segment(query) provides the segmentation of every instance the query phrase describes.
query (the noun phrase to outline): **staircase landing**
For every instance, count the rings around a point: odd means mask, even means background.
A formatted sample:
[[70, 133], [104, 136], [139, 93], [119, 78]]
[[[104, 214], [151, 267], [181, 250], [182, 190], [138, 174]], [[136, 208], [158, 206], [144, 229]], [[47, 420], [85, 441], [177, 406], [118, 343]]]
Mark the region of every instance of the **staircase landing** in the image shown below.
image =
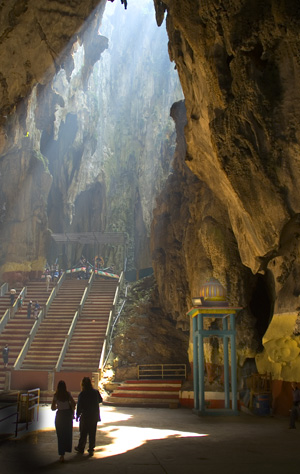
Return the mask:
[[121, 383], [103, 403], [107, 405], [120, 406], [149, 407], [159, 407], [164, 408], [166, 407], [175, 408], [179, 407], [179, 392], [182, 384], [182, 380], [130, 380]]

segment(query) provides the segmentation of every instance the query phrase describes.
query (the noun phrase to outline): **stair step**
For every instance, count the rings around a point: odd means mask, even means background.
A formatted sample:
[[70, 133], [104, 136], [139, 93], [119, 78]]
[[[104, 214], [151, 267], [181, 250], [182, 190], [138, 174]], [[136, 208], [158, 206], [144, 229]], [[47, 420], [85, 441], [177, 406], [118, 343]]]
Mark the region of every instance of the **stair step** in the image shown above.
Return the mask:
[[95, 361], [98, 365], [100, 357], [101, 354], [99, 350], [93, 354], [87, 354], [84, 352], [76, 354], [78, 355], [67, 354], [64, 359], [63, 365], [63, 369], [65, 364], [72, 364], [72, 366], [78, 367], [81, 363], [82, 362], [87, 360], [92, 362], [94, 365]]
[[138, 391], [138, 390], [134, 391], [117, 389], [113, 392], [111, 396], [123, 397], [132, 398], [146, 397], [151, 398], [171, 398], [178, 399], [179, 397], [179, 391], [175, 392], [175, 393], [168, 391], [146, 391], [142, 390]]
[[110, 405], [129, 406], [179, 406], [179, 392], [182, 384], [182, 380], [169, 380], [163, 379], [161, 380], [128, 380], [118, 385], [111, 395], [104, 403]]
[[142, 392], [138, 393], [130, 394], [122, 392], [118, 393], [113, 392], [111, 396], [112, 397], [130, 398], [139, 399], [145, 399], [143, 398], [152, 399], [160, 399], [179, 400], [179, 393], [178, 395], [174, 395], [166, 393], [157, 393], [151, 394]]
[[179, 393], [179, 391], [181, 387], [180, 386], [176, 387], [164, 386], [152, 386], [154, 387], [139, 385], [141, 386], [124, 386], [120, 385], [115, 391], [114, 389], [114, 393], [120, 391], [125, 392], [123, 391], [135, 393], [141, 392], [145, 393], [146, 392], [158, 393], [167, 392], [175, 392]]
[[162, 379], [158, 380], [141, 379], [137, 380], [126, 380], [122, 383], [125, 385], [131, 384], [136, 385], [146, 385], [150, 386], [157, 385], [179, 385], [181, 388], [182, 382], [182, 380], [172, 379]]
[[115, 397], [115, 398], [110, 397], [104, 401], [104, 405], [121, 406], [134, 406], [138, 407], [147, 406], [166, 407], [171, 406], [179, 406], [179, 400], [169, 399], [165, 399], [143, 398], [135, 398], [137, 399], [122, 397], [124, 398], [119, 398]]
[[[74, 343], [86, 344], [86, 343], [90, 344], [90, 343], [98, 341], [100, 338], [102, 341], [105, 335], [105, 331], [102, 331], [97, 334], [83, 333], [82, 333], [78, 335], [75, 334], [72, 338], [71, 343], [72, 345], [72, 341]], [[83, 339], [84, 337], [84, 341]]]

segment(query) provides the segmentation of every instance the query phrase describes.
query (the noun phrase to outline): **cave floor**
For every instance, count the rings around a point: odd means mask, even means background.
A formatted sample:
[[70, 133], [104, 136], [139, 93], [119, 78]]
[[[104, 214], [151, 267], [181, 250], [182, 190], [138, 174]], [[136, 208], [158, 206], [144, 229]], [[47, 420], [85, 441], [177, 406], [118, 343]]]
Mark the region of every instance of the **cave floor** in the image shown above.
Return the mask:
[[[252, 416], [242, 413], [237, 416], [212, 416], [198, 417], [190, 409], [126, 408], [106, 406], [101, 407], [101, 421], [98, 425], [95, 455], [89, 458], [88, 453], [81, 455], [74, 452], [66, 454], [64, 463], [58, 462], [57, 441], [54, 425], [54, 414], [48, 405], [40, 408], [39, 421], [31, 424], [28, 432], [22, 433], [16, 438], [2, 442], [0, 452], [1, 472], [8, 474], [41, 472], [50, 473], [62, 472], [74, 474], [78, 473], [133, 474], [177, 474], [222, 473], [229, 474], [291, 473], [300, 467], [300, 423], [295, 431], [288, 429], [288, 417], [266, 417]], [[74, 422], [73, 435], [73, 447], [77, 444], [79, 436], [78, 423]]]

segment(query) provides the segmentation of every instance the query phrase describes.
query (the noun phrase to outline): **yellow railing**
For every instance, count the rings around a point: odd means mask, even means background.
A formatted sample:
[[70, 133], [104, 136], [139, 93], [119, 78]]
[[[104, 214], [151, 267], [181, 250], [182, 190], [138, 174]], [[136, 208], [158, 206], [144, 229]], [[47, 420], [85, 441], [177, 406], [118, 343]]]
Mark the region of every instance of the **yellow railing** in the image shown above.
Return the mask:
[[28, 423], [34, 420], [34, 409], [37, 408], [36, 412], [37, 416], [36, 422], [38, 419], [39, 412], [40, 392], [40, 388], [32, 389], [24, 393], [18, 393], [18, 423], [26, 423], [26, 429], [28, 429]]
[[150, 364], [146, 365], [138, 365], [138, 379], [162, 379], [171, 378], [175, 379], [177, 378], [182, 379], [186, 379], [186, 364]]

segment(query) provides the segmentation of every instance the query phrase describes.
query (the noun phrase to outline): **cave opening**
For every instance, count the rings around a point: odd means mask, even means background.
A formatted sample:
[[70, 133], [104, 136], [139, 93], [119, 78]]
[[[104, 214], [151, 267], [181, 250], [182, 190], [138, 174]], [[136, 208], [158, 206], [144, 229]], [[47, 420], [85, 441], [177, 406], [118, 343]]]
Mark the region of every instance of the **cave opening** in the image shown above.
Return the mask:
[[261, 351], [263, 347], [262, 344], [262, 339], [268, 327], [273, 313], [274, 305], [274, 299], [273, 295], [272, 286], [271, 276], [267, 271], [264, 275], [260, 274], [256, 275], [255, 279], [255, 283], [252, 291], [251, 298], [249, 304], [250, 309], [254, 317], [256, 322], [255, 327], [257, 334]]
[[[166, 28], [156, 26], [154, 3], [150, 0], [132, 0], [129, 9], [125, 10], [119, 2], [107, 3], [104, 11], [95, 12], [97, 27], [86, 28], [82, 43], [76, 41], [64, 59], [63, 66], [54, 77], [51, 86], [39, 93], [39, 115], [44, 119], [39, 151], [48, 159], [48, 167], [53, 179], [48, 198], [47, 210], [50, 229], [55, 232], [127, 232], [130, 244], [127, 261], [127, 271], [152, 267], [149, 242], [152, 213], [156, 205], [156, 198], [172, 170], [172, 164], [176, 137], [174, 121], [170, 116], [171, 105], [183, 97], [178, 74], [170, 60]], [[88, 195], [90, 208], [84, 210], [79, 197]], [[54, 243], [49, 253], [55, 259], [56, 248]], [[99, 182], [105, 192], [96, 193]], [[108, 254], [103, 256], [107, 264], [110, 258]], [[101, 220], [98, 214], [98, 208], [102, 209]], [[114, 262], [120, 267], [124, 262]]]

